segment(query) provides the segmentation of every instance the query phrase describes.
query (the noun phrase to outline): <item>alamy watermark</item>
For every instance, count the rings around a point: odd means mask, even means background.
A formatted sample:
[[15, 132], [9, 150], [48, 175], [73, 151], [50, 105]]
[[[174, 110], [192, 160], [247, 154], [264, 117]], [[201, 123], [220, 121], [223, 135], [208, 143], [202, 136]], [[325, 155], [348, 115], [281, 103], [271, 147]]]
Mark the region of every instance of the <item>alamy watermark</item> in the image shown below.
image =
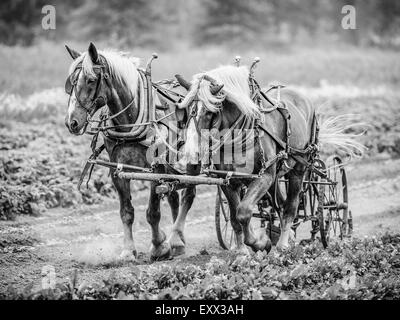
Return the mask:
[[[56, 30], [56, 10], [55, 6], [51, 5], [46, 5], [42, 7], [41, 12], [43, 16], [41, 22], [43, 30]], [[342, 28], [346, 30], [352, 30], [356, 29], [356, 8], [352, 5], [344, 5], [341, 10], [341, 12], [344, 16], [342, 17], [341, 24]]]
[[56, 10], [54, 6], [52, 5], [45, 5], [44, 7], [43, 5], [41, 12], [43, 16], [41, 21], [42, 27], [45, 30], [55, 30], [56, 28]]
[[[146, 158], [149, 163], [162, 163], [166, 161], [171, 165], [179, 164], [200, 164], [204, 165], [217, 164], [234, 165], [239, 168], [243, 172], [252, 173], [256, 165], [256, 159], [255, 155], [259, 153], [260, 141], [264, 135], [263, 131], [257, 132], [253, 129], [225, 129], [219, 130], [215, 128], [209, 129], [203, 129], [199, 128], [198, 133], [194, 140], [187, 141], [188, 129], [183, 129], [178, 136], [173, 130], [169, 130], [167, 134], [161, 138], [152, 131], [148, 131], [147, 141], [152, 141], [146, 153]], [[168, 124], [171, 127], [178, 127], [172, 119]], [[185, 142], [185, 146], [180, 147], [180, 140]]]
[[353, 30], [357, 28], [356, 25], [356, 9], [354, 6], [350, 5], [345, 5], [344, 7], [343, 5], [341, 12], [344, 16], [342, 17], [341, 24], [342, 28], [346, 30]]

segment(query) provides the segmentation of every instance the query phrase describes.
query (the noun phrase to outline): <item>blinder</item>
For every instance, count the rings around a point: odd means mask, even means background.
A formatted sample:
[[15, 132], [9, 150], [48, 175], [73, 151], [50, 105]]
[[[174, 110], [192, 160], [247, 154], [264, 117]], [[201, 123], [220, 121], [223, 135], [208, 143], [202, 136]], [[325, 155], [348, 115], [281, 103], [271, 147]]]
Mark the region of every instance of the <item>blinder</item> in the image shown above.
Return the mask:
[[77, 81], [80, 73], [81, 68], [82, 67], [78, 66], [71, 75], [69, 75], [65, 83], [65, 91], [68, 95], [72, 95], [73, 89], [76, 84]]

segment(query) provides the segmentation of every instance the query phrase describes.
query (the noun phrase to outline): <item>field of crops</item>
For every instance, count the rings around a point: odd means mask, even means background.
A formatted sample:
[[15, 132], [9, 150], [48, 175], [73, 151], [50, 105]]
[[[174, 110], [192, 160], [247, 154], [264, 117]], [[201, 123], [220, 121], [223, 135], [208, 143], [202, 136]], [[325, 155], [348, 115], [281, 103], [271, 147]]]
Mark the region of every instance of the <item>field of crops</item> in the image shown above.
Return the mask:
[[[70, 281], [61, 281], [55, 290], [35, 291], [31, 287], [12, 289], [7, 280], [7, 269], [11, 268], [8, 248], [13, 247], [13, 241], [8, 232], [0, 233], [0, 258], [6, 269], [0, 271], [0, 298], [37, 298], [122, 299], [139, 298], [278, 299], [335, 299], [399, 299], [400, 286], [398, 269], [400, 265], [399, 250], [400, 237], [396, 233], [365, 239], [354, 238], [332, 246], [327, 252], [317, 243], [292, 247], [289, 252], [281, 253], [274, 250], [270, 255], [256, 254], [248, 258], [227, 253], [210, 254], [206, 249], [181, 263], [172, 262], [141, 267], [129, 264], [129, 279], [120, 279], [117, 268], [114, 274], [96, 286], [80, 280], [79, 275], [70, 276]], [[34, 48], [0, 47], [0, 66], [3, 71], [0, 76], [0, 217], [5, 229], [9, 224], [19, 226], [20, 217], [25, 215], [39, 217], [55, 208], [67, 208], [68, 212], [85, 211], [117, 197], [106, 169], [96, 168], [88, 187], [78, 191], [76, 185], [85, 161], [90, 154], [90, 136], [77, 137], [70, 135], [64, 124], [67, 98], [62, 88], [70, 61], [62, 45], [44, 43]], [[346, 113], [357, 114], [357, 119], [366, 123], [366, 132], [360, 139], [369, 148], [362, 161], [375, 162], [374, 158], [397, 159], [400, 155], [400, 93], [396, 91], [400, 83], [400, 62], [398, 52], [348, 48], [327, 51], [322, 49], [293, 49], [287, 52], [237, 52], [249, 61], [255, 56], [260, 56], [262, 60], [256, 72], [259, 82], [265, 85], [278, 80], [299, 90], [311, 98], [324, 114], [335, 115]], [[179, 52], [160, 53], [160, 59], [154, 65], [155, 79], [169, 77], [178, 72], [187, 76], [222, 63], [230, 63], [234, 54], [217, 48], [210, 48], [202, 52], [191, 50]], [[134, 182], [133, 196], [147, 185]], [[135, 50], [141, 58], [146, 58], [150, 52], [143, 50]], [[202, 218], [213, 212], [201, 212]], [[394, 207], [396, 217], [400, 211]], [[84, 49], [78, 43], [77, 49]]]
[[302, 246], [298, 245], [283, 253], [273, 250], [269, 255], [260, 252], [249, 256], [226, 254], [211, 257], [205, 249], [196, 260], [185, 262], [180, 261], [167, 264], [158, 264], [145, 268], [131, 267], [129, 277], [122, 278], [115, 272], [98, 284], [89, 284], [80, 280], [77, 271], [72, 272], [68, 283], [59, 284], [56, 288], [33, 291], [30, 285], [21, 292], [10, 289], [0, 298], [11, 299], [117, 299], [125, 300], [144, 299], [249, 299], [261, 300], [314, 299], [400, 299], [400, 235], [391, 235], [387, 234], [380, 237], [347, 240], [341, 243], [334, 243], [325, 251], [320, 243], [314, 243]]

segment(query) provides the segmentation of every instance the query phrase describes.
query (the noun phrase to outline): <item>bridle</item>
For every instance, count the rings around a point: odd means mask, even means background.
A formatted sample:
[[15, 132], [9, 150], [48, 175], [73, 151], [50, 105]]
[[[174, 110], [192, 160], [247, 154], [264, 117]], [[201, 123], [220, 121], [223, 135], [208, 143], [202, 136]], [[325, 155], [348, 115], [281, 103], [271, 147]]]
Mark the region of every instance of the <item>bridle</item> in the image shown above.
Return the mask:
[[[198, 112], [198, 105], [199, 103], [203, 103], [199, 98], [198, 93], [199, 95], [200, 85], [203, 79], [210, 81], [212, 84], [215, 83], [215, 80], [211, 78], [207, 75], [203, 75], [198, 82], [197, 91], [193, 99], [188, 102], [188, 105], [191, 105], [190, 111], [188, 117], [186, 127], [188, 127], [191, 120], [193, 119], [197, 133], [201, 136], [198, 119], [197, 120]], [[221, 112], [222, 108], [222, 102], [217, 105], [216, 104], [217, 112], [216, 120], [213, 121], [209, 129], [210, 130], [215, 129], [219, 129], [220, 126], [222, 121], [222, 116]]]
[[90, 103], [89, 106], [85, 106], [78, 97], [76, 88], [79, 77], [82, 70], [82, 62], [75, 67], [75, 69], [67, 79], [65, 85], [65, 92], [69, 95], [68, 106], [73, 93], [74, 95], [79, 107], [87, 113], [87, 117], [82, 134], [85, 133], [87, 125], [91, 122], [105, 122], [113, 119], [120, 115], [124, 112], [131, 107], [135, 100], [133, 97], [132, 101], [120, 111], [112, 116], [104, 117], [100, 121], [91, 119], [96, 111], [107, 104], [107, 97], [100, 93], [104, 81], [106, 85], [112, 89], [112, 85], [109, 74], [105, 71], [106, 67], [105, 65], [94, 65], [93, 68], [95, 70], [99, 70], [99, 74], [96, 81], [96, 88]]
[[[212, 165], [211, 161], [212, 155], [216, 153], [224, 145], [230, 140], [231, 145], [232, 144], [236, 143], [240, 140], [244, 141], [241, 137], [233, 138], [231, 137], [233, 130], [237, 129], [242, 130], [248, 128], [252, 128], [254, 124], [254, 120], [247, 118], [243, 113], [239, 116], [222, 137], [215, 137], [212, 133], [213, 130], [219, 131], [222, 121], [222, 110], [223, 108], [222, 101], [214, 106], [217, 108], [217, 114], [216, 119], [212, 121], [210, 127], [207, 129], [210, 130], [211, 134], [205, 136], [201, 131], [199, 124], [198, 115], [198, 103], [203, 103], [198, 97], [201, 81], [204, 79], [210, 81], [214, 86], [216, 83], [216, 81], [207, 75], [203, 75], [198, 84], [196, 93], [193, 97], [188, 103], [191, 107], [188, 118], [186, 127], [188, 127], [191, 120], [193, 119], [196, 131], [201, 139], [207, 139], [208, 142], [211, 138], [212, 144], [207, 149], [207, 154], [204, 156], [210, 161], [210, 165]], [[249, 139], [246, 134], [245, 144]]]
[[78, 107], [83, 109], [91, 116], [93, 115], [94, 111], [103, 106], [107, 104], [107, 100], [105, 95], [99, 95], [99, 94], [103, 80], [108, 84], [109, 80], [109, 74], [106, 72], [104, 72], [105, 66], [103, 65], [94, 65], [92, 69], [100, 70], [100, 74], [97, 78], [96, 83], [96, 88], [93, 96], [89, 105], [90, 106], [85, 106], [78, 97], [76, 88], [79, 77], [82, 70], [82, 62], [76, 66], [76, 68], [67, 79], [65, 86], [65, 91], [69, 96], [69, 101], [74, 93], [75, 98], [78, 103]]

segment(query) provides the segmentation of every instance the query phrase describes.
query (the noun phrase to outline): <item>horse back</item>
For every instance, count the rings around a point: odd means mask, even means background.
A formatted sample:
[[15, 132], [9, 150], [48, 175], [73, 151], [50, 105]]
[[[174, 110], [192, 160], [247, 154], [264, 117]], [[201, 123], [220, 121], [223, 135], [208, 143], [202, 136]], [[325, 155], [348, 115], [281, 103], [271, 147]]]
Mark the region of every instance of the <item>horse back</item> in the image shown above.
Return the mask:
[[[296, 91], [291, 89], [283, 88], [280, 93], [280, 100], [284, 103], [288, 110], [290, 115], [290, 131], [291, 129], [290, 143], [289, 143], [292, 147], [299, 148], [304, 148], [310, 140], [312, 133], [312, 126], [315, 110], [315, 108], [310, 100], [306, 97], [300, 93]], [[276, 98], [274, 93], [274, 98]]]

